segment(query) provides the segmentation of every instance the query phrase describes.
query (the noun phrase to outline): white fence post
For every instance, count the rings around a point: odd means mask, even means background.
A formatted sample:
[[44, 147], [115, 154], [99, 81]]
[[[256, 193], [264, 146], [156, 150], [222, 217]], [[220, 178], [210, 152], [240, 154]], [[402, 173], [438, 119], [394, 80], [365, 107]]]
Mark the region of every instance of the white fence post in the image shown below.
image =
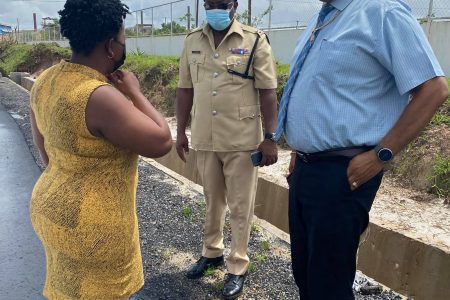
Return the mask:
[[434, 11], [434, 0], [429, 0], [429, 7], [427, 17], [427, 36], [429, 41], [431, 37], [431, 26], [432, 20], [434, 16], [433, 17]]

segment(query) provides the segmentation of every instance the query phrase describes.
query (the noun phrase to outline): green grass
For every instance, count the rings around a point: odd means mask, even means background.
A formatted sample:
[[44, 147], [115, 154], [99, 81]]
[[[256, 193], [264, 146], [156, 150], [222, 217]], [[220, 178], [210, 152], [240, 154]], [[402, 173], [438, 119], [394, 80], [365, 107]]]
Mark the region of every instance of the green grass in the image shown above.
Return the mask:
[[17, 71], [17, 67], [25, 62], [32, 46], [28, 45], [15, 45], [8, 48], [2, 55], [2, 60], [0, 60], [0, 68], [6, 73], [3, 75], [7, 75], [12, 72]]
[[60, 47], [56, 44], [40, 44], [34, 45], [16, 44], [7, 48], [4, 52], [0, 54], [0, 70], [7, 75], [12, 72], [16, 71], [34, 73], [41, 64], [49, 60], [70, 59], [70, 50], [65, 48]]
[[450, 115], [443, 114], [439, 113], [438, 113], [434, 115], [432, 121], [431, 121], [433, 125], [440, 125], [444, 124], [450, 126]]
[[450, 197], [450, 157], [438, 157], [435, 162], [433, 169], [433, 174], [430, 179], [432, 184], [432, 192], [436, 194], [440, 197], [445, 198]]

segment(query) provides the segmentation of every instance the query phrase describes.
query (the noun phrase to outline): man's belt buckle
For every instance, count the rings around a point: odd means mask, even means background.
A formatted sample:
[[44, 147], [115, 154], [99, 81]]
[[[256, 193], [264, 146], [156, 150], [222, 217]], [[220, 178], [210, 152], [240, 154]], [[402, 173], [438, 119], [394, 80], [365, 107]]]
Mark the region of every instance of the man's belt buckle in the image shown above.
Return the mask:
[[297, 154], [300, 159], [305, 163], [306, 163], [310, 162], [308, 160], [307, 154], [303, 153], [297, 151]]

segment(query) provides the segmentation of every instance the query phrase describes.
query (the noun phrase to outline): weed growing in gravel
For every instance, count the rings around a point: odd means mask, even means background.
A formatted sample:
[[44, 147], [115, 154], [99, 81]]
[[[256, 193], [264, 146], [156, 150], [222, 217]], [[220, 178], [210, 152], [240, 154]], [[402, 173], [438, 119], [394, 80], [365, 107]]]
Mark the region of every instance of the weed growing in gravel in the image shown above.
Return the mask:
[[168, 260], [170, 260], [172, 257], [174, 253], [173, 249], [166, 249], [163, 253], [163, 259]]
[[186, 206], [182, 208], [182, 212], [183, 216], [187, 218], [191, 218], [192, 214], [192, 208], [190, 206]]
[[209, 268], [208, 266], [208, 269], [204, 271], [204, 276], [206, 277], [210, 277], [214, 276], [217, 270], [215, 267], [210, 266]]
[[251, 262], [250, 261], [248, 268], [247, 273], [248, 271], [248, 274], [254, 273], [256, 269], [256, 267], [255, 263]]
[[258, 254], [257, 253], [256, 258], [258, 262], [259, 263], [261, 264], [265, 262], [266, 258], [267, 257], [262, 254]]
[[251, 228], [251, 232], [252, 234], [259, 233], [261, 230], [261, 228], [259, 224], [255, 222], [255, 223], [252, 224]]
[[222, 281], [218, 282], [217, 281], [214, 285], [217, 290], [221, 292], [222, 290], [223, 292], [224, 286], [224, 282]]
[[269, 251], [270, 249], [270, 242], [267, 240], [266, 240], [262, 242], [261, 245], [261, 249], [264, 251]]
[[200, 217], [202, 219], [204, 219], [206, 215], [206, 203], [203, 201], [201, 201], [197, 203], [198, 208]]

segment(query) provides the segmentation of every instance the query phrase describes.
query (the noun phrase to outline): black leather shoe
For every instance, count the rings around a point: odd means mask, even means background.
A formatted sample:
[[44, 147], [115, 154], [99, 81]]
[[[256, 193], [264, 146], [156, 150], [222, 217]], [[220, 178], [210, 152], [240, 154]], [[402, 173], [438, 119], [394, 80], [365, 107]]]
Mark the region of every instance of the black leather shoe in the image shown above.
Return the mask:
[[225, 300], [230, 300], [238, 298], [243, 292], [243, 290], [246, 274], [242, 275], [239, 275], [227, 274], [227, 278], [225, 280], [224, 289], [222, 295]]
[[218, 267], [224, 265], [224, 257], [222, 256], [214, 258], [207, 258], [202, 256], [198, 261], [189, 268], [186, 274], [186, 276], [190, 279], [197, 279], [202, 277], [207, 269], [211, 267]]

